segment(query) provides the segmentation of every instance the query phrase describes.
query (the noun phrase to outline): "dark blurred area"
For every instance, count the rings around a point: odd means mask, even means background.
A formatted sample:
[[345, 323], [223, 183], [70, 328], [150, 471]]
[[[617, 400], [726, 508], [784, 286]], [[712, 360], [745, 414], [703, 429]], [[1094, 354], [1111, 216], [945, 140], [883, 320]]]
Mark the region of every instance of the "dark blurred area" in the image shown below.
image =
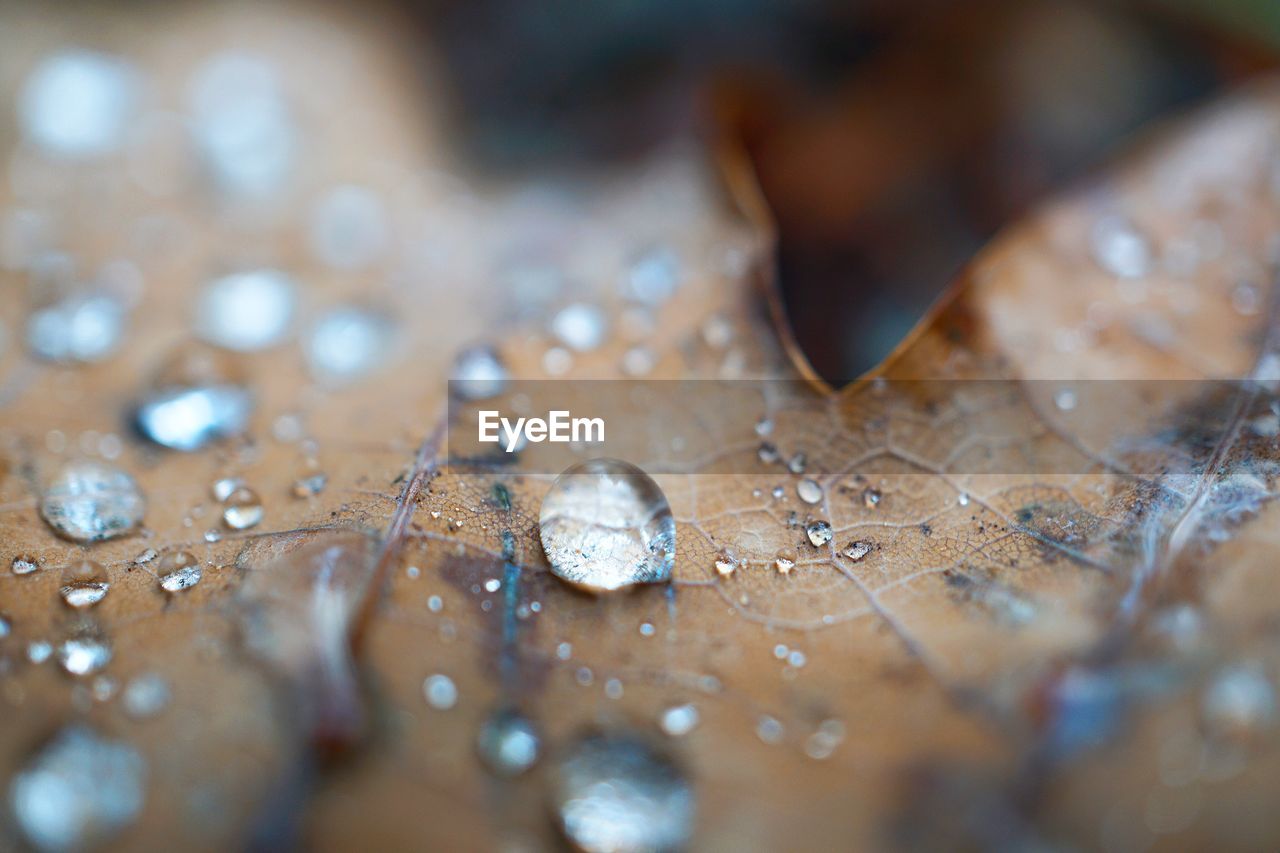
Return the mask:
[[[1176, 111], [1243, 77], [1274, 67], [1280, 4], [1050, 0], [993, 0], [841, 3], [833, 0], [683, 0], [524, 3], [519, 0], [425, 3], [420, 10], [446, 58], [468, 154], [489, 169], [579, 168], [642, 155], [690, 124], [709, 135], [728, 135], [746, 147], [779, 227], [778, 279], [785, 309], [799, 344], [819, 374], [838, 386], [869, 370], [893, 349], [966, 262], [994, 233], [1054, 189], [1087, 173], [1143, 124]], [[732, 127], [713, 127], [716, 116], [732, 115]]]

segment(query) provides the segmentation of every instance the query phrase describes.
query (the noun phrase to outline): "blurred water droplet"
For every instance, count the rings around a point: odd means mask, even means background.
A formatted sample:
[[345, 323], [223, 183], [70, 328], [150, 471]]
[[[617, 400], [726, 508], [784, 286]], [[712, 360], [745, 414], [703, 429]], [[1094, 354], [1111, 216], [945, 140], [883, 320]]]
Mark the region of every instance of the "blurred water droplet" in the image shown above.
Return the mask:
[[295, 497], [300, 498], [314, 497], [323, 491], [328, 481], [328, 476], [323, 473], [315, 473], [295, 480], [292, 490]]
[[437, 710], [447, 710], [454, 707], [458, 698], [458, 691], [452, 679], [442, 674], [433, 674], [425, 679], [423, 683], [423, 692], [427, 702], [431, 707]]
[[591, 734], [579, 739], [556, 766], [553, 784], [553, 801], [562, 831], [577, 848], [590, 853], [675, 850], [688, 846], [693, 829], [695, 809], [694, 792], [681, 769], [644, 739], [628, 733]]
[[244, 486], [240, 486], [229, 495], [224, 503], [223, 512], [223, 520], [227, 527], [234, 530], [243, 530], [251, 528], [259, 524], [264, 516], [264, 508], [260, 498], [254, 490]]
[[552, 334], [566, 346], [576, 351], [583, 352], [597, 349], [604, 341], [607, 329], [607, 319], [603, 310], [596, 306], [584, 303], [575, 303], [564, 308], [556, 314], [551, 323]]
[[821, 520], [816, 520], [809, 523], [806, 527], [806, 534], [811, 544], [817, 547], [823, 546], [830, 542], [833, 536], [833, 532], [831, 526], [828, 522]]
[[103, 360], [115, 352], [123, 335], [126, 318], [126, 309], [118, 300], [103, 294], [72, 294], [51, 305], [32, 312], [27, 321], [26, 334], [28, 347], [33, 355], [46, 360], [73, 363], [90, 363]]
[[674, 737], [684, 736], [693, 730], [699, 722], [699, 712], [693, 704], [683, 704], [668, 708], [662, 712], [660, 719], [660, 726], [665, 733]]
[[33, 555], [25, 554], [19, 554], [13, 558], [11, 565], [12, 572], [16, 575], [26, 575], [37, 571], [40, 567], [39, 559]]
[[198, 584], [202, 576], [202, 571], [198, 560], [188, 552], [179, 551], [162, 557], [156, 568], [160, 586], [166, 592], [173, 593], [188, 589]]
[[681, 268], [679, 257], [670, 248], [659, 246], [644, 251], [631, 263], [624, 276], [622, 289], [624, 297], [639, 302], [655, 306], [663, 304], [673, 296], [680, 282]]
[[572, 466], [559, 476], [543, 500], [540, 517], [541, 541], [553, 572], [563, 580], [592, 591], [610, 591], [641, 583], [665, 582], [671, 578], [675, 552], [675, 523], [665, 496], [658, 485], [639, 468], [621, 460], [595, 459]]
[[477, 740], [477, 748], [480, 756], [488, 768], [496, 774], [507, 777], [517, 776], [531, 768], [538, 760], [541, 750], [541, 739], [533, 722], [513, 709], [501, 709], [492, 714], [482, 723]]
[[296, 288], [292, 280], [282, 272], [270, 269], [256, 269], [229, 274], [204, 285], [197, 298], [195, 313], [195, 330], [204, 340], [227, 349], [246, 352], [266, 349], [281, 343], [289, 335], [296, 312]]
[[758, 449], [758, 457], [762, 463], [773, 464], [779, 461], [781, 455], [775, 445], [769, 442], [762, 442]]
[[252, 397], [246, 388], [232, 384], [214, 384], [189, 387], [172, 387], [156, 390], [143, 399], [135, 412], [135, 421], [140, 432], [148, 439], [162, 446], [184, 451], [199, 450], [218, 439], [242, 433], [247, 427], [253, 407]]
[[141, 521], [145, 511], [145, 501], [134, 479], [124, 471], [104, 463], [89, 461], [77, 461], [65, 465], [46, 490], [41, 501], [41, 513], [47, 523], [60, 535], [74, 540], [89, 542], [108, 539], [129, 532]]
[[1236, 665], [1225, 668], [1210, 683], [1203, 698], [1202, 712], [1206, 723], [1213, 733], [1229, 738], [1246, 739], [1256, 736], [1259, 731], [1275, 722], [1277, 714], [1277, 704], [1275, 691], [1265, 672], [1260, 667], [1251, 665]]
[[69, 565], [63, 569], [62, 578], [63, 584], [59, 590], [60, 596], [67, 605], [74, 608], [83, 608], [92, 606], [103, 600], [109, 592], [110, 586], [105, 569], [99, 563], [89, 560], [80, 560]]
[[1077, 402], [1077, 398], [1075, 392], [1070, 389], [1062, 389], [1055, 393], [1054, 400], [1055, 406], [1062, 411], [1070, 411], [1076, 408]]
[[143, 806], [146, 765], [140, 755], [126, 743], [100, 737], [85, 726], [73, 725], [63, 730], [13, 776], [9, 789], [9, 799], [16, 822], [29, 842], [38, 849], [49, 851], [80, 850], [106, 840], [132, 822]]
[[145, 673], [131, 679], [125, 687], [121, 699], [125, 712], [134, 719], [145, 719], [158, 715], [167, 707], [171, 699], [171, 689], [166, 679], [158, 673]]
[[113, 655], [111, 646], [105, 637], [93, 629], [85, 629], [78, 632], [60, 642], [57, 646], [55, 652], [59, 665], [69, 674], [82, 677], [94, 674], [103, 669], [111, 660]]
[[807, 504], [817, 504], [822, 500], [823, 494], [822, 488], [814, 480], [806, 478], [800, 481], [797, 485], [796, 489], [798, 497]]
[[352, 382], [368, 375], [383, 365], [392, 350], [395, 327], [390, 317], [380, 312], [356, 307], [340, 307], [325, 314], [312, 329], [306, 341], [306, 353], [312, 373], [319, 379], [338, 384]]
[[756, 731], [757, 735], [763, 743], [774, 744], [780, 742], [783, 736], [784, 730], [780, 721], [773, 717], [768, 715], [762, 715], [757, 722]]
[[215, 499], [221, 502], [225, 502], [236, 490], [245, 486], [244, 479], [237, 477], [226, 477], [216, 480], [211, 487], [211, 492]]
[[367, 188], [349, 185], [334, 188], [324, 195], [316, 205], [311, 214], [308, 233], [311, 249], [318, 259], [332, 267], [344, 270], [356, 270], [372, 264], [385, 252], [389, 242], [389, 230], [384, 209], [379, 198]]
[[48, 155], [70, 158], [86, 158], [100, 156], [118, 149], [122, 143], [137, 103], [138, 76], [129, 65], [113, 56], [76, 49], [58, 52], [43, 59], [25, 81], [18, 97], [19, 122], [26, 138]]
[[806, 454], [802, 452], [797, 452], [788, 460], [787, 465], [788, 470], [794, 474], [802, 474], [806, 470], [807, 462]]
[[251, 199], [265, 198], [282, 189], [293, 173], [297, 135], [275, 72], [269, 65], [249, 57], [228, 53], [215, 56], [199, 69], [188, 92], [188, 102], [192, 117], [192, 130], [207, 170], [217, 187], [230, 196]]
[[1091, 231], [1091, 245], [1095, 260], [1108, 273], [1123, 278], [1141, 278], [1149, 273], [1152, 261], [1152, 254], [1149, 242], [1126, 218], [1115, 215], [1106, 215], [1096, 220]]
[[28, 644], [26, 652], [28, 660], [33, 664], [40, 664], [47, 660], [52, 655], [53, 647], [48, 641], [38, 640]]
[[10, 635], [12, 628], [12, 623], [10, 619], [3, 614], [0, 614], [0, 639], [6, 638]]
[[509, 374], [506, 366], [495, 349], [487, 345], [477, 345], [462, 350], [455, 359], [451, 377], [452, 381], [450, 388], [459, 399], [470, 401], [490, 399], [503, 393], [509, 380]]

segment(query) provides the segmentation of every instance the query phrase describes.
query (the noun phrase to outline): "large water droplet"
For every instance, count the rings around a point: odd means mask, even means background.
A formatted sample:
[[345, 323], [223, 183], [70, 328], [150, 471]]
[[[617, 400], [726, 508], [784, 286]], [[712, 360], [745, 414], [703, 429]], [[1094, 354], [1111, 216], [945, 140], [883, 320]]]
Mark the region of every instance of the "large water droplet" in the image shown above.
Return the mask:
[[56, 657], [61, 667], [69, 674], [82, 677], [97, 673], [109, 663], [113, 655], [111, 646], [107, 639], [94, 629], [86, 629], [76, 633], [60, 642], [55, 651]]
[[675, 552], [675, 523], [667, 500], [658, 485], [637, 466], [615, 459], [595, 459], [572, 466], [559, 476], [543, 500], [540, 518], [541, 541], [553, 572], [562, 579], [591, 591], [617, 590], [634, 584], [664, 582], [671, 578]]
[[363, 378], [383, 365], [391, 352], [394, 338], [395, 326], [391, 318], [382, 312], [356, 307], [340, 307], [325, 314], [310, 332], [306, 342], [306, 353], [312, 373], [319, 379], [333, 383], [347, 383]]
[[131, 530], [141, 521], [145, 511], [145, 501], [134, 479], [125, 472], [108, 464], [91, 461], [76, 461], [65, 466], [45, 491], [41, 504], [41, 514], [49, 525], [62, 536], [79, 541], [97, 541], [119, 536]]
[[129, 824], [141, 809], [144, 798], [145, 763], [139, 754], [127, 743], [103, 738], [86, 727], [75, 725], [63, 730], [14, 776], [9, 788], [9, 799], [16, 822], [29, 842], [40, 850], [57, 851], [82, 849], [105, 840]]
[[198, 334], [210, 343], [237, 351], [255, 351], [265, 349], [281, 343], [289, 333], [295, 316], [296, 289], [291, 279], [283, 273], [273, 269], [258, 269], [226, 275], [211, 282], [201, 290], [196, 303], [195, 327]]
[[451, 389], [455, 395], [462, 400], [471, 401], [490, 399], [499, 395], [505, 390], [509, 377], [507, 368], [494, 348], [487, 345], [478, 345], [462, 350], [456, 358], [453, 367]]
[[140, 432], [149, 439], [163, 446], [188, 452], [198, 450], [218, 439], [242, 433], [247, 427], [253, 407], [253, 397], [240, 381], [240, 374], [225, 355], [205, 347], [185, 347], [164, 366], [152, 383], [152, 387], [137, 408], [134, 420]]
[[817, 504], [822, 500], [823, 494], [821, 486], [815, 481], [806, 477], [798, 483], [796, 489], [798, 497], [807, 504]]
[[270, 66], [252, 58], [234, 54], [223, 54], [212, 59], [201, 68], [193, 81], [188, 98], [193, 120], [193, 133], [208, 170], [216, 185], [228, 195], [246, 198], [263, 198], [283, 188], [293, 172], [297, 135], [275, 72]]
[[24, 83], [18, 101], [19, 121], [25, 137], [46, 153], [66, 158], [88, 158], [110, 153], [121, 145], [137, 101], [137, 76], [129, 65], [111, 56], [84, 50], [68, 50], [48, 56], [38, 65]]
[[27, 344], [33, 355], [46, 360], [64, 362], [92, 363], [103, 360], [115, 351], [122, 337], [125, 325], [126, 311], [123, 305], [113, 297], [99, 293], [78, 293], [70, 295], [56, 303], [32, 312], [26, 326]]
[[156, 568], [161, 588], [166, 592], [173, 593], [188, 589], [198, 584], [202, 576], [202, 571], [198, 559], [184, 550], [163, 556]]
[[669, 759], [636, 734], [591, 734], [579, 740], [559, 763], [554, 776], [553, 803], [563, 832], [576, 847], [589, 852], [658, 851], [686, 848], [694, 828], [695, 798], [691, 787], [681, 770]]
[[821, 547], [829, 543], [833, 535], [833, 531], [831, 525], [824, 520], [813, 520], [806, 527], [806, 534], [811, 544], [817, 547]]
[[67, 605], [74, 608], [83, 608], [93, 606], [105, 598], [109, 591], [110, 586], [105, 569], [97, 562], [90, 560], [80, 560], [69, 565], [63, 569], [62, 578], [63, 583], [58, 592]]
[[264, 507], [257, 493], [248, 487], [241, 486], [237, 488], [227, 497], [223, 510], [223, 518], [225, 525], [234, 530], [242, 530], [254, 527], [261, 521], [264, 515]]
[[477, 749], [486, 766], [496, 774], [509, 777], [519, 775], [532, 767], [540, 755], [541, 741], [536, 728], [531, 720], [512, 709], [500, 709], [483, 722], [477, 740]]

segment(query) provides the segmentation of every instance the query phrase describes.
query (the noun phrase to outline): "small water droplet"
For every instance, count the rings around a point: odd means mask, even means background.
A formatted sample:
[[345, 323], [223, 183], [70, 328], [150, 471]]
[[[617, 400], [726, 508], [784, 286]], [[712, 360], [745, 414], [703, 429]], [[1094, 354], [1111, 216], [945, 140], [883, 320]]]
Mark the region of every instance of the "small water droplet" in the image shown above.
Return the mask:
[[882, 493], [877, 488], [869, 487], [862, 492], [862, 499], [865, 506], [870, 509], [876, 508], [882, 500]]
[[674, 251], [664, 246], [658, 246], [649, 249], [640, 254], [627, 269], [623, 284], [623, 296], [631, 300], [654, 306], [663, 304], [673, 296], [680, 281], [681, 267], [679, 258]]
[[443, 602], [440, 596], [436, 595], [433, 595], [428, 598], [428, 609], [432, 612], [440, 612], [443, 608]]
[[1091, 232], [1091, 244], [1095, 260], [1108, 273], [1123, 278], [1142, 278], [1151, 270], [1152, 254], [1149, 242], [1126, 218], [1116, 215], [1106, 215], [1096, 220]]
[[327, 474], [321, 473], [316, 473], [295, 480], [292, 489], [293, 495], [298, 498], [308, 498], [313, 497], [321, 493], [327, 484], [328, 480]]
[[797, 452], [788, 460], [787, 465], [788, 470], [794, 474], [802, 474], [806, 470], [807, 464], [807, 457], [805, 453], [801, 452]]
[[293, 325], [297, 301], [296, 288], [292, 279], [278, 270], [257, 269], [226, 275], [205, 285], [196, 300], [195, 328], [197, 333], [211, 344], [242, 352], [251, 352], [270, 348], [284, 341]]
[[145, 502], [134, 479], [123, 471], [108, 464], [90, 461], [77, 461], [64, 466], [46, 490], [41, 501], [41, 514], [49, 525], [60, 535], [77, 541], [92, 542], [120, 536], [134, 528], [141, 520], [145, 511]]
[[567, 642], [562, 642], [557, 645], [556, 652], [557, 659], [563, 660], [569, 660], [572, 655], [572, 645]]
[[27, 554], [19, 554], [13, 558], [11, 565], [12, 572], [16, 575], [26, 575], [36, 572], [40, 567], [39, 559], [33, 555]]
[[99, 563], [89, 560], [81, 560], [64, 567], [62, 576], [63, 584], [59, 590], [60, 596], [67, 605], [74, 608], [83, 608], [92, 606], [103, 600], [109, 592], [110, 587], [105, 570]]
[[758, 450], [758, 456], [761, 462], [768, 464], [773, 464], [779, 461], [781, 455], [775, 445], [769, 442], [762, 442]]
[[12, 630], [12, 623], [10, 619], [0, 612], [0, 639], [8, 638]]
[[103, 738], [82, 725], [73, 725], [63, 730], [14, 775], [9, 788], [9, 801], [17, 824], [32, 846], [45, 851], [79, 850], [99, 844], [118, 832], [135, 819], [144, 802], [145, 763], [139, 754], [127, 743]]
[[515, 710], [503, 709], [492, 714], [482, 723], [477, 740], [477, 747], [480, 757], [492, 772], [505, 777], [513, 777], [528, 771], [537, 761], [541, 751], [541, 739], [533, 722]]
[[229, 528], [235, 530], [243, 530], [251, 528], [260, 523], [264, 516], [264, 507], [257, 493], [248, 487], [240, 486], [231, 493], [225, 501], [222, 515], [225, 525]]
[[491, 399], [503, 393], [510, 378], [505, 364], [496, 350], [490, 345], [476, 345], [463, 350], [456, 357], [452, 371], [450, 388], [453, 394], [461, 400], [472, 401]]
[[818, 504], [822, 499], [823, 495], [823, 491], [817, 482], [806, 477], [797, 484], [796, 491], [799, 498], [804, 502], [808, 504]]
[[737, 562], [732, 556], [726, 553], [720, 553], [715, 557], [714, 565], [717, 572], [721, 577], [726, 577], [734, 573], [737, 567]]
[[781, 741], [784, 733], [783, 727], [780, 721], [773, 717], [768, 715], [763, 715], [757, 720], [756, 732], [761, 741], [768, 744], [775, 744]]
[[215, 499], [221, 502], [225, 502], [231, 495], [234, 492], [245, 485], [244, 479], [237, 477], [225, 477], [219, 479], [212, 484], [211, 488], [211, 492]]
[[588, 734], [573, 744], [554, 770], [553, 801], [562, 831], [577, 848], [590, 853], [620, 851], [673, 850], [687, 848], [694, 827], [695, 795], [684, 773], [673, 761], [638, 735], [628, 733]]
[[95, 674], [103, 669], [112, 659], [112, 647], [103, 635], [92, 629], [85, 629], [63, 640], [56, 646], [56, 655], [59, 665], [69, 674], [82, 677]]
[[1242, 664], [1225, 668], [1209, 684], [1203, 700], [1202, 711], [1206, 724], [1215, 734], [1234, 739], [1248, 739], [1275, 722], [1277, 715], [1277, 703], [1275, 691], [1265, 672], [1259, 666]]
[[167, 707], [171, 699], [171, 689], [166, 679], [157, 673], [145, 673], [131, 679], [124, 689], [121, 700], [126, 713], [134, 719], [144, 719], [156, 716]]
[[38, 640], [28, 644], [26, 651], [28, 660], [33, 664], [40, 664], [49, 659], [53, 651], [53, 647], [48, 641]]
[[116, 350], [124, 333], [126, 318], [126, 309], [118, 300], [101, 293], [76, 293], [68, 296], [60, 301], [32, 312], [27, 321], [26, 331], [28, 348], [36, 357], [51, 361], [69, 363], [93, 363], [105, 359]]
[[119, 148], [123, 141], [138, 100], [138, 76], [130, 65], [113, 56], [86, 50], [75, 49], [61, 51], [45, 57], [25, 80], [18, 98], [18, 117], [24, 136], [46, 154], [71, 159], [83, 159], [101, 156]]
[[966, 493], [959, 493], [957, 500], [958, 504], [963, 507], [968, 506], [970, 502], [970, 496]]
[[841, 553], [850, 560], [857, 562], [863, 559], [874, 547], [870, 541], [860, 540], [856, 540], [847, 544]]
[[679, 737], [688, 734], [699, 724], [699, 712], [693, 704], [683, 704], [670, 707], [663, 711], [660, 718], [660, 726], [665, 733], [674, 737]]
[[306, 341], [306, 353], [311, 371], [318, 379], [335, 384], [350, 383], [370, 375], [384, 364], [392, 351], [396, 328], [391, 317], [379, 311], [359, 307], [345, 306], [334, 309], [323, 316], [312, 329]]
[[762, 416], [756, 423], [754, 428], [757, 435], [763, 437], [771, 434], [774, 428], [774, 424], [772, 420], [766, 416]]
[[551, 322], [551, 332], [561, 343], [573, 350], [580, 352], [590, 351], [598, 348], [604, 341], [607, 330], [607, 319], [603, 310], [597, 306], [585, 303], [575, 303], [564, 308], [557, 313]]
[[639, 633], [645, 637], [651, 637], [655, 635], [656, 629], [652, 623], [644, 622], [639, 627]]
[[624, 691], [622, 682], [616, 678], [611, 678], [606, 680], [605, 687], [605, 693], [606, 697], [613, 700], [617, 700], [622, 698]]
[[1077, 397], [1074, 391], [1070, 389], [1061, 389], [1055, 393], [1054, 402], [1057, 408], [1062, 411], [1070, 411], [1076, 408], [1077, 402]]
[[817, 547], [821, 547], [827, 544], [833, 538], [833, 531], [830, 524], [823, 520], [816, 520], [810, 522], [806, 527], [806, 534], [811, 544]]
[[794, 555], [788, 552], [786, 553], [779, 553], [774, 560], [776, 570], [783, 575], [787, 575], [792, 571], [795, 566], [796, 562]]
[[198, 560], [188, 552], [181, 551], [163, 556], [157, 567], [157, 572], [161, 588], [166, 592], [174, 593], [191, 588], [200, 582], [202, 575], [201, 567]]
[[671, 578], [675, 552], [675, 523], [666, 499], [659, 486], [639, 468], [621, 460], [595, 459], [572, 466], [559, 476], [543, 500], [540, 517], [540, 538], [554, 574], [570, 583], [595, 592], [615, 590], [636, 584], [665, 582]]
[[447, 710], [454, 707], [458, 698], [458, 691], [452, 679], [442, 674], [433, 674], [425, 679], [423, 685], [423, 692], [427, 702], [431, 707], [437, 710]]

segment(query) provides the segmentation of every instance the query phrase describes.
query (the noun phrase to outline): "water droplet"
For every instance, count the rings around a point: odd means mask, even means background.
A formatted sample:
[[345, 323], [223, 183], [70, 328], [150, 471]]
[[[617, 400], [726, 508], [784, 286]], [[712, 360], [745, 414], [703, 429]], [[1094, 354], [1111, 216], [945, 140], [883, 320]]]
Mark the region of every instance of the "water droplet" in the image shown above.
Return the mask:
[[379, 198], [367, 188], [347, 185], [334, 188], [322, 197], [312, 212], [309, 225], [309, 239], [312, 251], [324, 264], [343, 270], [356, 270], [372, 264], [387, 248], [389, 241], [389, 230], [384, 209]]
[[270, 66], [250, 57], [227, 53], [216, 56], [201, 67], [192, 82], [188, 95], [193, 134], [208, 171], [218, 188], [232, 196], [248, 199], [263, 198], [283, 188], [293, 172], [297, 135], [275, 72]]
[[806, 454], [802, 452], [797, 452], [788, 460], [787, 465], [788, 470], [794, 474], [802, 474], [806, 470], [807, 462]]
[[139, 754], [127, 743], [102, 738], [84, 726], [74, 725], [63, 730], [13, 776], [9, 789], [9, 801], [17, 824], [32, 846], [45, 851], [80, 850], [104, 841], [129, 824], [143, 807], [145, 763]]
[[804, 748], [807, 756], [816, 760], [823, 760], [830, 757], [845, 736], [845, 727], [839, 720], [829, 719], [822, 722], [817, 730], [806, 739]]
[[557, 645], [556, 652], [557, 658], [561, 660], [569, 660], [572, 655], [572, 645], [567, 642], [562, 642]]
[[681, 267], [679, 258], [670, 248], [659, 246], [647, 250], [639, 255], [626, 271], [623, 284], [623, 295], [629, 299], [650, 305], [661, 305], [673, 296], [680, 281]]
[[145, 673], [131, 679], [126, 686], [122, 695], [122, 701], [126, 714], [135, 719], [144, 719], [156, 716], [167, 707], [171, 699], [171, 689], [166, 679], [157, 673]]
[[970, 496], [966, 493], [959, 493], [957, 500], [958, 504], [963, 507], [968, 506], [970, 502]]
[[726, 577], [734, 573], [737, 567], [737, 562], [732, 556], [725, 553], [721, 553], [715, 558], [714, 565], [717, 572], [720, 576]]
[[1062, 411], [1070, 411], [1076, 408], [1077, 402], [1077, 397], [1074, 391], [1070, 389], [1061, 389], [1055, 393], [1054, 402], [1057, 408]]
[[215, 499], [220, 502], [224, 502], [238, 489], [245, 486], [245, 482], [242, 478], [236, 477], [225, 477], [219, 479], [212, 484], [211, 492]]
[[104, 568], [99, 563], [89, 560], [82, 560], [64, 567], [62, 575], [63, 584], [59, 590], [60, 596], [67, 605], [74, 608], [83, 608], [92, 606], [103, 600], [109, 592], [110, 585]]
[[38, 558], [32, 555], [26, 554], [21, 554], [14, 557], [11, 564], [11, 569], [14, 575], [25, 575], [30, 574], [36, 571], [41, 567]]
[[166, 592], [173, 593], [188, 589], [198, 584], [202, 576], [202, 571], [198, 560], [188, 552], [181, 551], [163, 556], [157, 566], [157, 572], [161, 588]]
[[140, 432], [148, 439], [162, 446], [183, 451], [196, 451], [219, 439], [240, 434], [247, 428], [253, 405], [252, 395], [238, 380], [238, 373], [222, 354], [204, 347], [185, 347], [164, 365], [135, 411], [134, 420]]
[[767, 417], [761, 417], [756, 423], [754, 428], [757, 435], [763, 437], [772, 433], [774, 426], [773, 421]]
[[503, 393], [509, 380], [509, 374], [505, 364], [495, 349], [487, 345], [477, 345], [462, 350], [457, 356], [454, 363], [450, 388], [454, 395], [465, 401], [474, 401], [490, 399]]
[[125, 534], [139, 524], [145, 512], [145, 501], [136, 483], [129, 474], [108, 464], [91, 461], [77, 461], [65, 465], [46, 490], [41, 501], [41, 513], [47, 523], [59, 534], [70, 539], [87, 542], [104, 540]]
[[428, 598], [428, 609], [432, 612], [440, 612], [443, 608], [443, 602], [440, 596], [436, 595], [433, 595]]
[[112, 649], [105, 637], [90, 628], [63, 640], [56, 648], [56, 655], [58, 662], [67, 673], [77, 676], [86, 676], [95, 674], [105, 667], [112, 658]]
[[821, 547], [827, 544], [833, 538], [833, 532], [831, 526], [828, 522], [821, 520], [816, 520], [810, 522], [806, 527], [806, 534], [810, 542], [816, 547]]
[[1229, 738], [1248, 739], [1277, 720], [1277, 704], [1275, 691], [1265, 672], [1256, 665], [1234, 665], [1226, 668], [1215, 677], [1208, 687], [1203, 700], [1202, 711], [1206, 723], [1213, 732]]
[[615, 700], [622, 698], [624, 691], [622, 683], [618, 678], [609, 678], [605, 684], [605, 694], [607, 698]]
[[328, 476], [323, 473], [317, 473], [295, 480], [292, 491], [296, 498], [306, 498], [313, 497], [321, 493], [327, 484]]
[[1100, 218], [1095, 222], [1091, 232], [1091, 243], [1095, 261], [1108, 273], [1123, 278], [1141, 278], [1149, 273], [1152, 261], [1151, 247], [1146, 237], [1136, 230], [1126, 218], [1116, 215], [1108, 215]]
[[101, 361], [109, 356], [117, 349], [124, 332], [126, 317], [125, 307], [117, 300], [104, 294], [72, 294], [53, 304], [32, 312], [28, 319], [26, 328], [27, 344], [33, 355], [49, 361], [73, 363], [89, 363]]
[[863, 505], [870, 509], [876, 508], [882, 500], [882, 493], [877, 488], [869, 487], [862, 492]]
[[665, 496], [658, 485], [639, 468], [621, 460], [595, 459], [572, 466], [559, 476], [543, 500], [540, 518], [541, 541], [553, 572], [562, 579], [593, 592], [614, 590], [640, 583], [667, 582], [671, 576], [675, 552], [675, 523]]
[[684, 736], [693, 730], [699, 722], [699, 712], [693, 704], [683, 704], [668, 708], [662, 712], [660, 719], [660, 726], [665, 733], [674, 737]]
[[768, 715], [762, 715], [757, 722], [756, 732], [761, 741], [768, 744], [775, 744], [781, 741], [784, 733], [783, 727], [780, 721], [773, 717]]
[[524, 773], [537, 762], [541, 749], [541, 739], [532, 721], [513, 709], [503, 709], [494, 713], [482, 723], [477, 740], [477, 748], [481, 758], [489, 769], [500, 776], [513, 777]]
[[442, 674], [433, 674], [425, 679], [423, 685], [423, 693], [429, 705], [436, 710], [447, 710], [454, 707], [458, 698], [458, 691], [452, 679]]
[[796, 562], [794, 555], [787, 553], [779, 553], [774, 560], [776, 570], [783, 575], [787, 575], [792, 571], [795, 566]]
[[19, 121], [25, 137], [47, 154], [75, 159], [101, 156], [120, 148], [137, 102], [138, 77], [129, 65], [115, 57], [84, 50], [66, 50], [44, 58], [24, 82], [18, 100]]
[[339, 384], [353, 382], [372, 373], [384, 364], [391, 352], [394, 339], [395, 326], [390, 317], [380, 311], [347, 306], [334, 309], [323, 316], [310, 332], [306, 344], [306, 353], [311, 371], [317, 378], [330, 383]]
[[266, 349], [279, 344], [288, 336], [296, 311], [296, 288], [292, 280], [282, 272], [270, 269], [257, 269], [226, 275], [207, 284], [197, 296], [195, 326], [198, 334], [208, 342], [227, 349], [246, 352]]
[[224, 503], [223, 514], [223, 520], [227, 527], [234, 530], [243, 530], [251, 528], [259, 524], [264, 516], [264, 508], [260, 499], [256, 492], [244, 485], [235, 489], [228, 497]]
[[769, 442], [763, 442], [759, 447], [758, 452], [758, 456], [761, 462], [768, 464], [773, 464], [779, 461], [781, 455], [775, 445]]
[[26, 650], [28, 660], [33, 664], [40, 664], [49, 659], [54, 649], [51, 644], [42, 640], [30, 642]]
[[807, 504], [817, 504], [822, 500], [823, 494], [822, 488], [812, 479], [807, 478], [800, 481], [797, 485], [796, 489], [798, 497]]
[[0, 614], [0, 639], [4, 639], [10, 635], [12, 628], [11, 620], [3, 614]]
[[850, 560], [857, 562], [861, 560], [873, 549], [874, 545], [870, 541], [860, 540], [855, 540], [846, 545], [841, 553]]
[[693, 830], [695, 807], [694, 791], [679, 767], [645, 740], [629, 733], [590, 734], [579, 739], [556, 767], [553, 784], [553, 801], [563, 833], [579, 849], [593, 853], [682, 849], [687, 847]]
[[553, 335], [569, 348], [581, 352], [593, 350], [599, 347], [604, 341], [607, 328], [607, 319], [602, 309], [596, 306], [584, 303], [575, 303], [562, 309], [552, 320], [551, 329]]

